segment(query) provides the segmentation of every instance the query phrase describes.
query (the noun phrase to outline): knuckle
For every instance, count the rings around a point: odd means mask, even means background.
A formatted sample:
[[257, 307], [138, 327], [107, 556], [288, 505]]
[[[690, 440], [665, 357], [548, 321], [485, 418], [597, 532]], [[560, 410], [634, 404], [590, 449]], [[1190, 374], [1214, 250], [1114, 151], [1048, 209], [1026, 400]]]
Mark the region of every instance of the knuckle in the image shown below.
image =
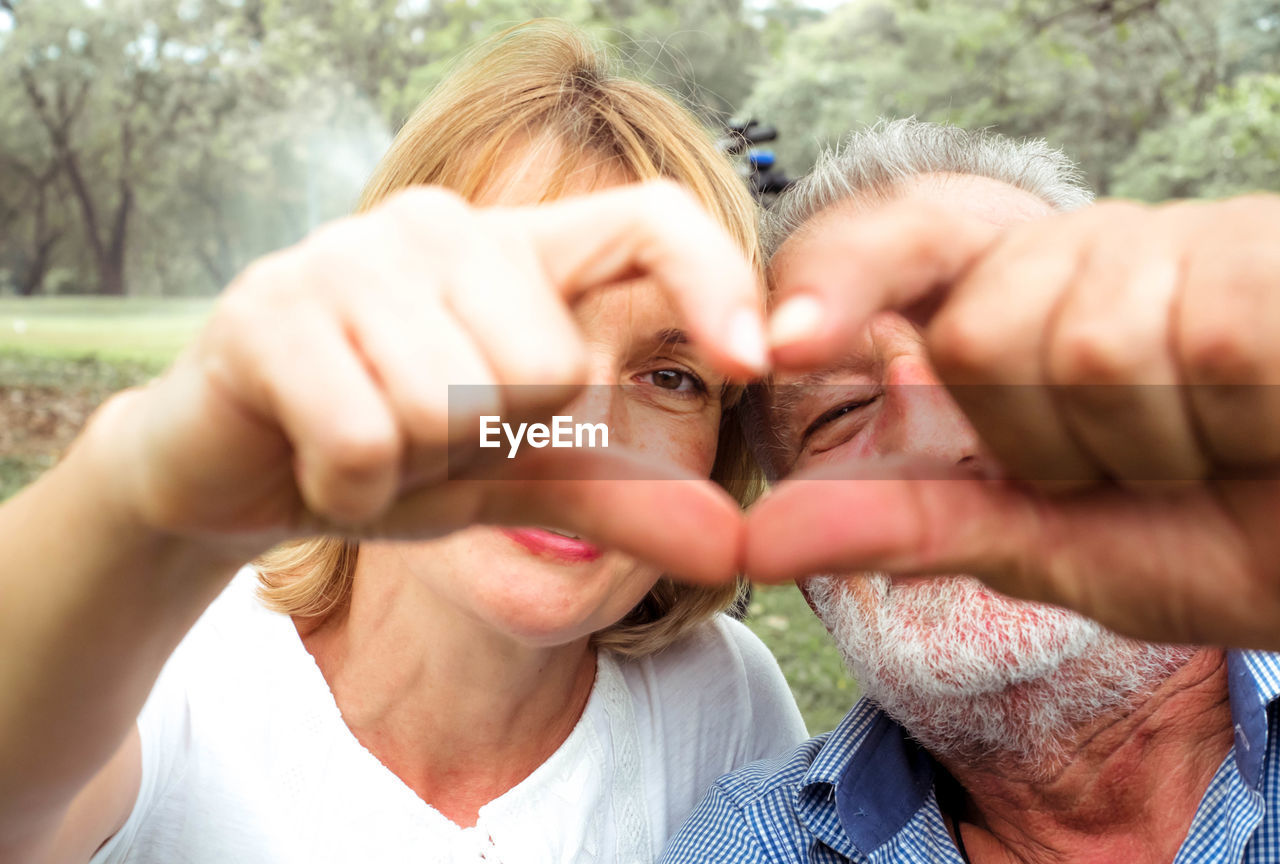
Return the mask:
[[303, 240], [299, 247], [303, 253], [310, 256], [327, 252], [342, 247], [350, 235], [357, 232], [366, 220], [359, 217], [345, 217], [322, 224], [312, 230]]
[[353, 262], [359, 260], [360, 253], [368, 251], [372, 237], [365, 220], [355, 217], [349, 217], [322, 225], [310, 233], [298, 246], [295, 265], [303, 281], [310, 285], [338, 282], [334, 277], [350, 269]]
[[1181, 338], [1180, 351], [1185, 377], [1193, 383], [1212, 384], [1261, 384], [1264, 376], [1258, 352], [1254, 351], [1238, 329], [1221, 324], [1200, 323], [1188, 328]]
[[476, 224], [479, 214], [469, 203], [452, 191], [435, 186], [413, 186], [398, 191], [390, 197], [371, 214], [377, 233], [382, 236], [396, 238], [418, 250], [429, 249], [436, 253], [451, 256], [463, 254], [472, 246], [475, 237], [483, 235]]
[[1048, 371], [1052, 383], [1063, 385], [1110, 384], [1142, 383], [1138, 380], [1145, 368], [1147, 355], [1141, 342], [1100, 322], [1083, 322], [1062, 327], [1048, 349]]
[[339, 429], [332, 432], [315, 454], [316, 460], [326, 474], [342, 485], [361, 484], [377, 477], [398, 465], [401, 447], [397, 437], [392, 434], [376, 434]]
[[1256, 192], [1229, 199], [1223, 202], [1204, 205], [1205, 209], [1211, 213], [1215, 208], [1222, 215], [1235, 219], [1247, 220], [1252, 225], [1256, 219], [1262, 219], [1265, 225], [1274, 225], [1274, 220], [1280, 216], [1280, 202], [1274, 194]]
[[1007, 361], [1007, 352], [1003, 347], [1004, 342], [983, 316], [945, 310], [930, 324], [927, 335], [930, 356], [934, 366], [944, 377], [957, 383], [977, 383], [987, 379]]
[[299, 298], [298, 284], [303, 280], [303, 271], [295, 254], [291, 251], [275, 252], [251, 263], [222, 294], [204, 332], [205, 338], [229, 339], [233, 342], [240, 342], [252, 337], [260, 337], [277, 326], [280, 321], [290, 321], [289, 309]]
[[1076, 213], [1075, 217], [1083, 220], [1087, 220], [1095, 226], [1110, 226], [1116, 221], [1131, 222], [1144, 219], [1153, 209], [1149, 206], [1137, 201], [1112, 199], [1095, 204], [1091, 207]]
[[239, 300], [243, 294], [254, 294], [290, 283], [296, 277], [297, 263], [297, 252], [295, 248], [272, 252], [256, 259], [246, 266], [228, 286], [222, 297], [222, 305], [227, 305], [232, 299]]
[[484, 389], [476, 386], [463, 386], [462, 390], [469, 393], [465, 396], [450, 395], [451, 387], [440, 388], [427, 393], [420, 393], [404, 400], [397, 408], [400, 423], [416, 445], [434, 445], [447, 439], [448, 419], [454, 407], [460, 408], [475, 400], [468, 391]]

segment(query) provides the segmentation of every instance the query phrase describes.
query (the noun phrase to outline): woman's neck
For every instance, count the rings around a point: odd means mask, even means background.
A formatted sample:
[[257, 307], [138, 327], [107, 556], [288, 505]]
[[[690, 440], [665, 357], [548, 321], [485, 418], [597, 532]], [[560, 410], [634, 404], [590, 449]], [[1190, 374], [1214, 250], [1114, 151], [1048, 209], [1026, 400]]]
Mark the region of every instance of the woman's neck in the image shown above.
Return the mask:
[[585, 637], [567, 645], [531, 648], [452, 608], [445, 607], [416, 582], [389, 571], [380, 571], [375, 578], [356, 578], [349, 602], [322, 620], [294, 620], [303, 642], [325, 677], [346, 724], [359, 742], [427, 803], [460, 826], [475, 825], [480, 807], [511, 789], [550, 757], [574, 729], [585, 707], [595, 679], [595, 653]]

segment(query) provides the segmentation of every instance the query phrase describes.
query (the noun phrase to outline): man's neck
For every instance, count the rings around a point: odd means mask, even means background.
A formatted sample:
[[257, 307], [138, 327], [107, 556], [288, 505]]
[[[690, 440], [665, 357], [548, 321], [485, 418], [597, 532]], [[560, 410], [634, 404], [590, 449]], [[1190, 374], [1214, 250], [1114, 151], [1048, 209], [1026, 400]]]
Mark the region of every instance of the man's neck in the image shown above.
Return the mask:
[[966, 792], [962, 812], [952, 814], [972, 864], [1056, 864], [1070, 862], [1122, 861], [1138, 864], [1173, 861], [1205, 791], [1232, 744], [1232, 720], [1229, 705], [1225, 653], [1218, 649], [1205, 649], [1163, 682], [1136, 706], [1078, 729], [1059, 768], [1047, 779], [1010, 760], [940, 760]]

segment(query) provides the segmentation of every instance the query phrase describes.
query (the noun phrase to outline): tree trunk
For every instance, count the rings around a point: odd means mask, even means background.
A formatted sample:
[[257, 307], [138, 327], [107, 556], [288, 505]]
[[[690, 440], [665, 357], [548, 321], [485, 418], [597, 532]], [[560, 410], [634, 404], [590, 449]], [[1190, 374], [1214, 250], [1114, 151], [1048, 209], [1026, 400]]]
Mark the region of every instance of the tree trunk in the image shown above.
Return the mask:
[[19, 296], [34, 296], [44, 294], [44, 283], [48, 274], [52, 251], [61, 235], [60, 232], [46, 237], [37, 246], [31, 259], [18, 278], [16, 288]]
[[[15, 289], [20, 296], [30, 296], [44, 293], [44, 283], [52, 262], [52, 252], [63, 235], [63, 229], [50, 224], [48, 211], [50, 191], [54, 189], [59, 173], [58, 165], [54, 163], [41, 172], [11, 157], [7, 162], [16, 175], [22, 176], [31, 188], [30, 197], [21, 199], [17, 207], [0, 226], [0, 232], [9, 232], [15, 239]], [[18, 241], [22, 226], [16, 223], [23, 214], [30, 217], [30, 234]], [[33, 202], [28, 208], [28, 200]]]
[[98, 263], [99, 277], [99, 294], [110, 296], [123, 296], [127, 293], [125, 278], [125, 273], [128, 225], [132, 209], [133, 193], [126, 183], [120, 182], [120, 198], [116, 211], [109, 242], [103, 249]]

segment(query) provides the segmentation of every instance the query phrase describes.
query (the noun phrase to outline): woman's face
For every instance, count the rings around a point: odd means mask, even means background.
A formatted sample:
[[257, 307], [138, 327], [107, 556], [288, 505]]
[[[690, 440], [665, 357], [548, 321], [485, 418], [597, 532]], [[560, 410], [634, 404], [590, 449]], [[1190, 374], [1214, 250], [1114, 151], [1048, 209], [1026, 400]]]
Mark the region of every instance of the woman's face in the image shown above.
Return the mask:
[[[438, 604], [450, 615], [463, 615], [525, 643], [544, 646], [566, 644], [616, 623], [644, 597], [661, 573], [625, 555], [594, 546], [588, 539], [565, 536], [538, 525], [512, 529], [478, 525], [433, 542], [361, 544], [361, 567], [401, 569], [432, 606]], [[725, 382], [685, 340], [676, 307], [652, 281], [638, 280], [588, 295], [572, 308], [587, 346], [590, 384], [578, 399], [557, 414], [571, 415], [574, 423], [606, 423], [611, 447], [621, 446], [702, 476], [709, 476], [715, 459], [721, 413], [721, 392]], [[518, 184], [507, 184], [495, 203], [524, 203]]]

